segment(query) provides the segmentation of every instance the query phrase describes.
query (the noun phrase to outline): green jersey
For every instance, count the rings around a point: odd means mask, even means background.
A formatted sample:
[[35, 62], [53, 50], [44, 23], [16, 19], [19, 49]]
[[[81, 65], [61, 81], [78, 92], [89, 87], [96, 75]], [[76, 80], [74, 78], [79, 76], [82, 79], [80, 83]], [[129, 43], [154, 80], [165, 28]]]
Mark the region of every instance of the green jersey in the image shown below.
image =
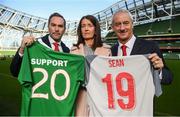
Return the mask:
[[85, 61], [83, 56], [68, 54], [54, 51], [36, 42], [30, 47], [25, 49], [24, 55], [22, 63], [20, 72], [18, 78], [19, 81], [22, 86], [22, 100], [21, 115], [24, 116], [74, 116], [75, 102], [79, 87], [84, 81], [84, 61]]

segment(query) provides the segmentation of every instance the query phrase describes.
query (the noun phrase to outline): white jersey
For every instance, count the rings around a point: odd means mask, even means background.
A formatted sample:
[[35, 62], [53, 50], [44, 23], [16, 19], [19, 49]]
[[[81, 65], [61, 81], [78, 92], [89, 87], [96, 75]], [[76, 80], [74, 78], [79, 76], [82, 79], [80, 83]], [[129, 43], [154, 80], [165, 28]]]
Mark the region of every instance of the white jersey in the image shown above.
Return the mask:
[[135, 56], [117, 57], [113, 57], [91, 56], [86, 56], [88, 66], [87, 77], [87, 84], [88, 102], [90, 113], [89, 111], [89, 116], [153, 116], [153, 98], [155, 93], [155, 89], [153, 81], [152, 68], [149, 61], [145, 56], [141, 55], [133, 55]]

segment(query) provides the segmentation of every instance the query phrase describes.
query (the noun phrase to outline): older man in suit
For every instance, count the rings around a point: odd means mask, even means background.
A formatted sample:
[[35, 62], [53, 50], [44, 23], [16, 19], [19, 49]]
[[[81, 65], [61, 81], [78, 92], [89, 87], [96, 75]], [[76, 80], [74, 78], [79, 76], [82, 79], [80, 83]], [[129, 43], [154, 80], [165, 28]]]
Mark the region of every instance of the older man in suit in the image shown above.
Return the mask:
[[112, 28], [116, 34], [118, 38], [118, 43], [117, 43], [111, 48], [112, 54], [112, 56], [124, 56], [135, 55], [150, 54], [148, 58], [149, 58], [153, 65], [155, 69], [158, 69], [160, 74], [160, 78], [162, 78], [161, 83], [166, 84], [170, 84], [172, 81], [172, 74], [165, 64], [165, 62], [162, 55], [160, 50], [158, 46], [155, 42], [142, 39], [138, 39], [140, 38], [134, 36], [133, 31], [133, 20], [132, 16], [129, 11], [125, 10], [121, 10], [117, 12], [116, 12], [113, 17], [112, 20]]
[[34, 38], [36, 37], [30, 36], [23, 37], [21, 44], [21, 45], [12, 61], [10, 66], [10, 70], [13, 76], [17, 77], [19, 73], [21, 65], [24, 52], [24, 48], [27, 46], [29, 46], [34, 43], [33, 42], [37, 40], [38, 41], [42, 44], [50, 48], [51, 48], [56, 51], [60, 51], [62, 52], [69, 53], [70, 50], [69, 49], [61, 40], [61, 38], [63, 35], [65, 31], [66, 27], [66, 22], [63, 16], [58, 13], [52, 13], [54, 14], [50, 15], [48, 22], [48, 28], [49, 34], [48, 34], [41, 38], [37, 39]]

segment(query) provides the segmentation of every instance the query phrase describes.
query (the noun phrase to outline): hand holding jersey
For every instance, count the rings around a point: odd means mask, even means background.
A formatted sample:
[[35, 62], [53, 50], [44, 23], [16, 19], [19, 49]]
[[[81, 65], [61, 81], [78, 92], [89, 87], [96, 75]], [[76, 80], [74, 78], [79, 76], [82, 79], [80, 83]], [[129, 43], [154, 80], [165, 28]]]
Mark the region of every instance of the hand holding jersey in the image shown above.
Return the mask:
[[163, 70], [162, 69], [164, 66], [162, 59], [155, 53], [153, 53], [149, 56], [148, 57], [152, 63], [154, 67], [155, 68], [159, 70]]
[[35, 37], [33, 36], [27, 36], [23, 37], [23, 38], [21, 42], [21, 45], [19, 50], [19, 54], [22, 55], [24, 54], [24, 51], [25, 47], [32, 45], [33, 42], [36, 41]]
[[[87, 56], [87, 67], [88, 65], [87, 72], [87, 84], [88, 102], [90, 113], [89, 111], [89, 116], [153, 116], [153, 99], [155, 91], [154, 81], [156, 80], [159, 82], [156, 82], [159, 87], [161, 87], [158, 74], [153, 76], [153, 73], [152, 68], [148, 59], [142, 55], [134, 55], [136, 56], [118, 57], [111, 57], [91, 56]], [[162, 93], [159, 89], [158, 96]], [[155, 78], [155, 76], [157, 77], [153, 82], [153, 77]]]
[[36, 42], [30, 47], [25, 49], [24, 55], [20, 72], [18, 79], [22, 86], [22, 100], [21, 115], [24, 116], [74, 116], [74, 106], [76, 98], [80, 84], [84, 82], [84, 57], [82, 56], [67, 54], [54, 51]]

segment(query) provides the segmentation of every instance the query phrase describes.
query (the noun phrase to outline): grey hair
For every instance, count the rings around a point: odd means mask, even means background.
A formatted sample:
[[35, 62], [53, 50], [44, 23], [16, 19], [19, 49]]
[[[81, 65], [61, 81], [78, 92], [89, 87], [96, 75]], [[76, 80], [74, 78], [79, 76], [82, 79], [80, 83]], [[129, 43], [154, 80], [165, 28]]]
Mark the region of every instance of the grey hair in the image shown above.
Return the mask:
[[121, 13], [125, 13], [128, 14], [133, 24], [133, 17], [131, 13], [127, 10], [123, 9], [122, 9], [118, 11], [113, 15], [112, 20], [112, 25], [114, 22], [114, 18], [117, 14]]

